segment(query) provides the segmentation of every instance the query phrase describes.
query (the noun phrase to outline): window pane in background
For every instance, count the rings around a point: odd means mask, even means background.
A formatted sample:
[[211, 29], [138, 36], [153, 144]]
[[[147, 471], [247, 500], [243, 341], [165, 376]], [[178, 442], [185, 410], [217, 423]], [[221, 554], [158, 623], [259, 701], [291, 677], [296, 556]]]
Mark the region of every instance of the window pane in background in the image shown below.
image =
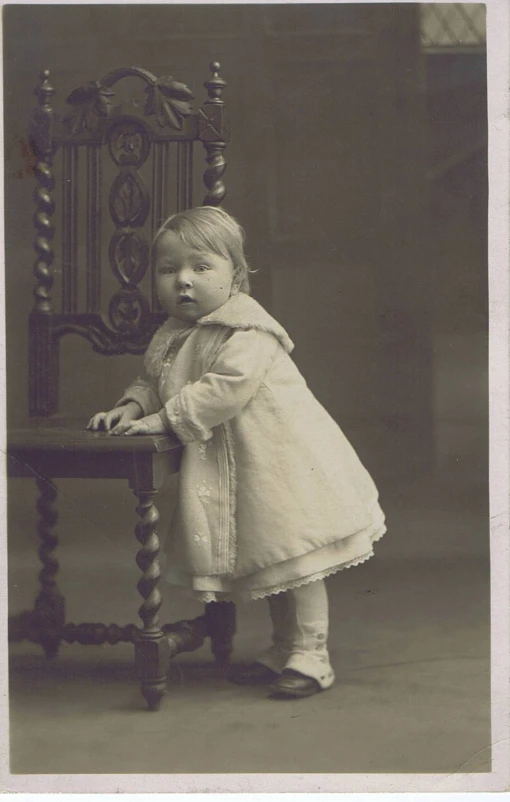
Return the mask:
[[480, 3], [422, 3], [420, 12], [421, 16], [421, 44], [424, 49], [442, 47], [484, 47], [486, 42], [486, 18], [485, 5]]

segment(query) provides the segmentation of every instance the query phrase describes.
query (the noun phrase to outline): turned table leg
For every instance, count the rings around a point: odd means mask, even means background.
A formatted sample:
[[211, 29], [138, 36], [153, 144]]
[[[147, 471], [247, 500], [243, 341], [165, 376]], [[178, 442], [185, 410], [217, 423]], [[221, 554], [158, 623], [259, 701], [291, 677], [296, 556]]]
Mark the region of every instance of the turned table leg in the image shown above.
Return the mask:
[[36, 481], [40, 494], [37, 503], [37, 510], [40, 516], [37, 529], [40, 540], [39, 555], [43, 567], [39, 574], [40, 586], [40, 591], [35, 601], [33, 616], [33, 627], [48, 659], [57, 655], [61, 639], [61, 633], [65, 618], [65, 601], [58, 589], [55, 578], [60, 566], [54, 553], [59, 541], [53, 530], [57, 520], [57, 513], [55, 505], [57, 491], [54, 485], [48, 480], [38, 477]]
[[150, 710], [158, 710], [165, 691], [170, 657], [169, 642], [160, 627], [158, 614], [162, 601], [158, 585], [161, 575], [158, 557], [160, 546], [156, 530], [160, 516], [153, 502], [157, 491], [135, 489], [138, 500], [137, 512], [140, 519], [135, 528], [136, 536], [141, 545], [136, 558], [137, 564], [143, 574], [137, 585], [138, 591], [144, 600], [138, 612], [144, 624], [135, 640], [135, 658], [138, 675], [141, 680], [141, 690]]

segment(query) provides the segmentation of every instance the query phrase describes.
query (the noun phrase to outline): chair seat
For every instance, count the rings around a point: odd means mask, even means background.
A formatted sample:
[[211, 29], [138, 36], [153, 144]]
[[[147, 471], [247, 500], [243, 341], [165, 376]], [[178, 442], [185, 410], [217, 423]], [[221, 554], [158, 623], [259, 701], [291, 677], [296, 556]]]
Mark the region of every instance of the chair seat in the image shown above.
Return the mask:
[[38, 474], [48, 478], [93, 478], [125, 478], [132, 480], [142, 464], [163, 460], [167, 469], [172, 473], [179, 470], [182, 445], [175, 435], [112, 436], [104, 432], [86, 431], [83, 420], [56, 416], [49, 418], [31, 419], [26, 425], [9, 431], [7, 444], [8, 462], [8, 475], [12, 477], [24, 477]]

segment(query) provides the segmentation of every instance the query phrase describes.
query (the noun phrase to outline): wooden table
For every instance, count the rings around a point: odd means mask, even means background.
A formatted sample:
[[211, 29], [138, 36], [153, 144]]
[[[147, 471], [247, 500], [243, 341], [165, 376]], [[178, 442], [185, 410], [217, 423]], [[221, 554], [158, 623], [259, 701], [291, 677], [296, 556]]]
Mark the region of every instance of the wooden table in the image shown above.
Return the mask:
[[[179, 471], [182, 446], [174, 435], [140, 436], [112, 436], [102, 432], [89, 432], [84, 429], [83, 422], [60, 418], [33, 419], [25, 428], [12, 430], [8, 435], [8, 477], [35, 478], [40, 494], [37, 502], [39, 547], [42, 569], [39, 574], [40, 588], [33, 609], [9, 618], [9, 640], [14, 641], [29, 640], [41, 644], [47, 657], [56, 657], [61, 642], [99, 645], [105, 643], [134, 642], [135, 661], [143, 695], [150, 710], [158, 710], [166, 687], [166, 679], [170, 658], [183, 651], [191, 651], [201, 646], [206, 636], [211, 636], [213, 653], [219, 663], [228, 662], [235, 628], [235, 609], [233, 604], [225, 602], [208, 604], [203, 617], [160, 626], [158, 615], [162, 601], [158, 586], [161, 574], [158, 557], [160, 545], [156, 529], [159, 519], [155, 499], [166, 475]], [[54, 480], [60, 478], [126, 479], [137, 498], [135, 535], [141, 545], [135, 560], [143, 575], [136, 586], [143, 600], [138, 612], [144, 626], [89, 623], [76, 625], [65, 621], [65, 601], [55, 582], [59, 567], [55, 552], [59, 542], [54, 530], [57, 519], [56, 501], [58, 492]]]

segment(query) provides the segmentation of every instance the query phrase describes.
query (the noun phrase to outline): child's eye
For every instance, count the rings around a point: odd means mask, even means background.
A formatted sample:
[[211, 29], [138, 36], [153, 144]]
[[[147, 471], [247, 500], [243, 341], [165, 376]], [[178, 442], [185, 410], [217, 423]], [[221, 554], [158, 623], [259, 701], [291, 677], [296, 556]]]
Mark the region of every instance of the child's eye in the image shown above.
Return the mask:
[[163, 275], [170, 275], [175, 274], [176, 270], [174, 267], [168, 266], [164, 266], [166, 267], [162, 267], [158, 268], [158, 274]]
[[195, 272], [199, 272], [200, 273], [209, 270], [209, 266], [205, 264], [200, 264], [195, 266]]

